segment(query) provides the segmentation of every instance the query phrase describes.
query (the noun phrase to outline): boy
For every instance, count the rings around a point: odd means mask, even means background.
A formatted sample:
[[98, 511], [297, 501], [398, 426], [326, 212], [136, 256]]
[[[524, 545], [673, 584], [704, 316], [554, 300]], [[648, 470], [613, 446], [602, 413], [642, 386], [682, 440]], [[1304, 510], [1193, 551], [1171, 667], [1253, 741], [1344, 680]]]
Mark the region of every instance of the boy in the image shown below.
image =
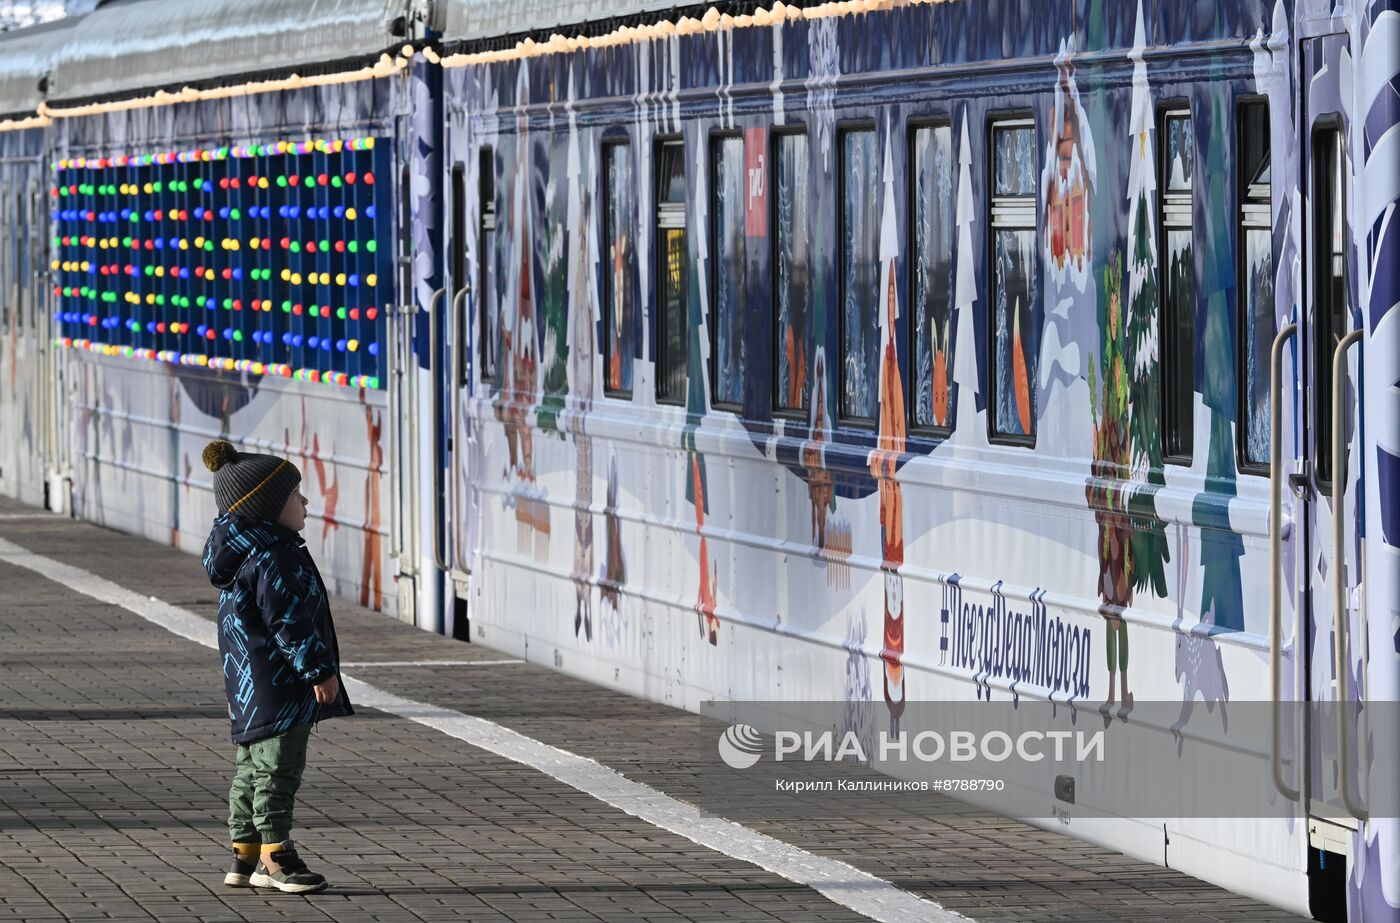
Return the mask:
[[325, 877], [310, 871], [298, 857], [290, 837], [295, 794], [303, 776], [310, 727], [319, 720], [354, 714], [339, 677], [339, 653], [324, 584], [298, 532], [305, 526], [307, 500], [299, 493], [300, 473], [291, 462], [277, 457], [237, 451], [230, 443], [219, 439], [206, 445], [202, 457], [212, 476], [219, 511], [204, 550], [203, 562], [212, 584], [221, 590], [218, 619], [219, 639], [237, 766], [229, 797], [229, 828], [234, 856], [225, 885], [275, 888], [283, 892], [312, 893], [327, 887]]

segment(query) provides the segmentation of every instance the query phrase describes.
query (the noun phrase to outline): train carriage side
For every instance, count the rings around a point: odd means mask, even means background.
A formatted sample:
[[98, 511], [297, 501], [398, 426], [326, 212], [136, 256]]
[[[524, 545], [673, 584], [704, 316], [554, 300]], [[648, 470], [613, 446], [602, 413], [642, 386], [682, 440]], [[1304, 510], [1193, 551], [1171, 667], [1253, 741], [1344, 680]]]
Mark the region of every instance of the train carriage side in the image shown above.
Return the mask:
[[[1367, 624], [1351, 602], [1338, 623], [1329, 600], [1355, 597], [1358, 545], [1373, 568], [1394, 566], [1385, 542], [1363, 543], [1355, 511], [1334, 547], [1322, 384], [1332, 351], [1389, 279], [1357, 269], [1363, 234], [1345, 235], [1348, 196], [1364, 187], [1344, 67], [1391, 28], [1264, 0], [1186, 10], [1173, 3], [917, 4], [850, 16], [842, 7], [667, 22], [588, 23], [579, 41], [545, 43], [558, 12], [526, 4], [513, 21], [446, 34], [460, 43], [444, 61], [446, 249], [450, 455], [446, 563], [470, 607], [471, 637], [611, 686], [693, 709], [706, 700], [845, 700], [858, 734], [897, 729], [908, 703], [973, 699], [1065, 701], [1104, 715], [1109, 733], [1161, 713], [1163, 735], [1250, 741], [1277, 808], [1266, 818], [1095, 819], [1064, 806], [1069, 832], [1301, 912], [1334, 913], [1343, 891], [1318, 865], [1348, 868], [1351, 919], [1395, 920], [1400, 893], [1383, 870], [1397, 848], [1393, 824], [1355, 809], [1355, 740], [1339, 762], [1336, 725], [1249, 739], [1291, 703], [1333, 702], [1334, 624], [1352, 641], [1347, 670], [1369, 670], [1371, 693], [1394, 686], [1392, 646], [1356, 644]], [[1387, 455], [1343, 477], [1343, 510], [1359, 510]], [[1271, 643], [1272, 555], [1279, 555], [1278, 650]], [[1350, 427], [1352, 457], [1384, 434]], [[1363, 395], [1355, 361], [1340, 379], [1351, 398]], [[1329, 286], [1316, 288], [1317, 266], [1340, 267]], [[535, 46], [499, 41], [540, 28]], [[1270, 412], [1278, 336], [1278, 412]], [[1369, 796], [1385, 798], [1373, 766]]]
[[200, 450], [209, 439], [225, 437], [250, 450], [283, 454], [299, 465], [310, 506], [306, 537], [333, 592], [375, 609], [397, 611], [389, 493], [389, 319], [397, 299], [401, 220], [396, 211], [400, 141], [408, 109], [403, 63], [381, 56], [405, 26], [383, 2], [333, 4], [291, 17], [285, 8], [213, 1], [178, 5], [106, 4], [75, 27], [49, 84], [50, 143], [45, 155], [53, 194], [52, 307], [59, 361], [60, 417], [76, 515], [199, 553], [216, 509]]
[[56, 424], [55, 390], [50, 387], [54, 360], [47, 305], [47, 178], [45, 169], [46, 119], [38, 112], [42, 103], [41, 82], [72, 26], [63, 21], [0, 35], [0, 431], [8, 435], [0, 443], [0, 492], [34, 505], [64, 509], [62, 491], [48, 498], [49, 475], [57, 469], [60, 439]]

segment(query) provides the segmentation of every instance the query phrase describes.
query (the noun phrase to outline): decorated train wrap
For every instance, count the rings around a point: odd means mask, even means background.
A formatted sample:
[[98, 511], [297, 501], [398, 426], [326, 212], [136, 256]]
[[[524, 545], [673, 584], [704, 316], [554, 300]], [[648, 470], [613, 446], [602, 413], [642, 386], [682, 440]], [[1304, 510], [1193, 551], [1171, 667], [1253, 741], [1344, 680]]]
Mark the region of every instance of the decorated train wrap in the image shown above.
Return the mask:
[[[1231, 704], [1268, 702], [1274, 669], [1287, 699], [1335, 699], [1333, 590], [1358, 600], [1361, 570], [1391, 587], [1395, 547], [1381, 535], [1364, 542], [1366, 497], [1383, 510], [1395, 416], [1377, 417], [1363, 398], [1394, 289], [1382, 268], [1393, 191], [1364, 161], [1384, 156], [1393, 54], [1366, 45], [1390, 41], [1395, 15], [1381, 4], [1235, 3], [1199, 7], [1095, 1], [1044, 6], [947, 3], [821, 16], [791, 8], [592, 34], [592, 39], [462, 52], [443, 61], [448, 117], [444, 171], [461, 170], [454, 239], [467, 356], [450, 411], [462, 441], [452, 461], [455, 555], [472, 574], [472, 637], [642, 695], [693, 708], [707, 700], [846, 700], [882, 730], [896, 731], [910, 701], [1045, 698], [1126, 722], [1138, 701], [1181, 703], [1172, 732], [1228, 724]], [[1094, 822], [1062, 810], [1070, 831], [1306, 911], [1306, 810], [1282, 819]], [[1333, 372], [1333, 349], [1349, 328], [1367, 331], [1346, 377], [1344, 543], [1333, 548], [1331, 493], [1285, 494], [1271, 529], [1271, 451], [1294, 473], [1326, 462], [1325, 419], [1305, 392]], [[1350, 820], [1352, 919], [1397, 919], [1394, 822]], [[1356, 642], [1368, 628], [1351, 608], [1349, 682], [1391, 688], [1398, 644], [1372, 614], [1369, 663]], [[1319, 231], [1312, 196], [1333, 183], [1326, 266], [1337, 267], [1326, 324], [1302, 266]], [[1341, 804], [1331, 737], [1306, 757], [1282, 753], [1286, 776], [1309, 764], [1313, 803]], [[1270, 410], [1274, 341], [1291, 326], [1305, 332], [1279, 341], [1282, 373], [1307, 379]], [[1285, 641], [1271, 649], [1271, 536], [1282, 533], [1278, 608]], [[1368, 195], [1379, 212], [1362, 224], [1348, 208]], [[1331, 162], [1312, 149], [1323, 131], [1337, 147]]]
[[44, 161], [46, 137], [38, 127], [0, 134], [0, 237], [0, 395], [0, 431], [6, 435], [0, 442], [0, 492], [37, 505], [45, 502], [44, 449], [59, 437], [44, 411], [54, 398], [44, 383], [50, 380], [52, 355], [43, 338], [48, 249], [46, 243], [48, 227]]
[[199, 451], [211, 438], [225, 437], [250, 450], [284, 453], [299, 467], [312, 518], [307, 534], [333, 592], [374, 609], [393, 611], [397, 601], [388, 560], [386, 492], [387, 322], [397, 303], [397, 128], [393, 116], [404, 95], [399, 82], [383, 79], [147, 110], [104, 112], [58, 121], [45, 172], [51, 348], [63, 357], [63, 423], [76, 514], [198, 551], [215, 513]]
[[[1047, 788], [1044, 824], [1305, 914], [1344, 905], [1350, 921], [1400, 921], [1399, 749], [1384, 722], [1357, 716], [1400, 699], [1400, 440], [1397, 240], [1400, 5], [1391, 0], [896, 0], [674, 8], [648, 1], [622, 19], [577, 22], [570, 4], [411, 0], [325, 5], [265, 28], [224, 0], [167, 6], [170, 23], [137, 23], [133, 5], [106, 5], [62, 30], [0, 41], [0, 491], [195, 551], [215, 510], [198, 449], [215, 436], [295, 460], [311, 505], [307, 539], [335, 595], [635, 694], [695, 711], [712, 702], [835, 702], [861, 742], [911, 728], [924, 702], [1050, 706], [1102, 728], [1106, 745], [1162, 715], [1174, 791], [1225, 786], [1192, 768], [1210, 741], [1236, 743], [1256, 759], [1269, 808], [1263, 817], [1095, 816], [1092, 768], [1075, 801]], [[196, 55], [179, 38], [180, 23], [209, 29]], [[1305, 724], [1289, 706], [1332, 706]], [[306, 47], [277, 52], [283, 32]]]

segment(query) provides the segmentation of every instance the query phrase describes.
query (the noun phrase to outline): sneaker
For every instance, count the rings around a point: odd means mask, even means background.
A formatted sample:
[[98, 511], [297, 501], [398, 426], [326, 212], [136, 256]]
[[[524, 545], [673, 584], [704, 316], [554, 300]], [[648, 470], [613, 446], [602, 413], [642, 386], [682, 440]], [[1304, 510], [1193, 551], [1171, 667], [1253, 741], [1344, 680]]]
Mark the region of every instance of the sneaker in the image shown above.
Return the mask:
[[229, 870], [224, 879], [224, 885], [235, 887], [250, 887], [250, 877], [255, 873], [256, 863], [252, 861], [247, 861], [241, 858], [237, 850], [233, 850], [233, 860]]
[[269, 869], [267, 862], [260, 860], [249, 879], [250, 886], [261, 888], [272, 888], [289, 893], [313, 893], [325, 890], [328, 881], [321, 875], [310, 871], [295, 851], [294, 845], [288, 839], [277, 852], [268, 855], [273, 867]]

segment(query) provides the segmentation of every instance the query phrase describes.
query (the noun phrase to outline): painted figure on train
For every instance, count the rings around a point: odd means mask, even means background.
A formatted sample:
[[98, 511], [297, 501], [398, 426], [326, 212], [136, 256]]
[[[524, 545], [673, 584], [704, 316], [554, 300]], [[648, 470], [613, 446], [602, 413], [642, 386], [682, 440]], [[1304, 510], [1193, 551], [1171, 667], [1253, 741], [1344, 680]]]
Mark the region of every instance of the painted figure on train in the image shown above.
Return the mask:
[[904, 542], [902, 492], [896, 476], [898, 463], [905, 448], [906, 426], [903, 383], [898, 360], [895, 336], [898, 313], [895, 261], [888, 261], [886, 312], [886, 340], [881, 361], [879, 395], [880, 408], [877, 446], [870, 454], [870, 470], [878, 485], [881, 532], [881, 569], [884, 580], [884, 631], [881, 658], [884, 663], [884, 693], [890, 717], [890, 734], [897, 734], [905, 703], [903, 665], [905, 626], [904, 620], [903, 579], [898, 570], [904, 561]]

